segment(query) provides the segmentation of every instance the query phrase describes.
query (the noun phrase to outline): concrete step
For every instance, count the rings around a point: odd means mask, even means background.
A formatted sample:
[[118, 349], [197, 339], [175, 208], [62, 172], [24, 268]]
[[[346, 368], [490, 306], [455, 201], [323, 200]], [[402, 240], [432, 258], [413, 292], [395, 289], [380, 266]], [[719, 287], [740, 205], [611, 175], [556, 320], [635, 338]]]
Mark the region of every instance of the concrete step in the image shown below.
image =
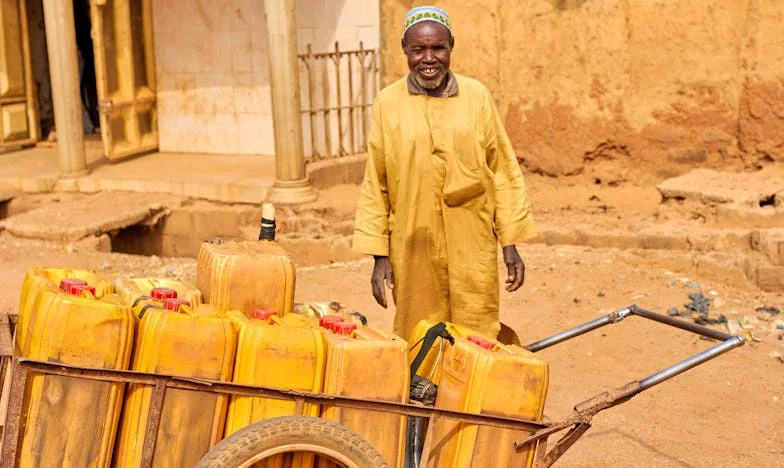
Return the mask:
[[165, 194], [120, 192], [102, 192], [82, 199], [44, 205], [0, 221], [0, 226], [12, 234], [19, 237], [71, 242], [80, 240], [90, 236], [97, 236], [141, 223], [153, 224], [170, 210], [182, 204], [184, 198]]
[[576, 245], [594, 248], [615, 248], [629, 250], [656, 251], [660, 255], [687, 260], [695, 264], [701, 264], [703, 270], [710, 269], [720, 277], [744, 278], [766, 291], [784, 292], [784, 228], [764, 229], [721, 229], [705, 227], [688, 227], [671, 224], [601, 228], [594, 225], [574, 225], [565, 227], [543, 224], [538, 226], [539, 234], [533, 241], [550, 245]]
[[696, 219], [717, 227], [742, 227], [773, 228], [784, 225], [784, 178], [757, 173], [727, 173], [704, 169], [697, 169], [684, 175], [666, 180], [656, 187], [662, 195], [662, 204], [659, 211], [662, 218], [675, 217], [686, 219]]

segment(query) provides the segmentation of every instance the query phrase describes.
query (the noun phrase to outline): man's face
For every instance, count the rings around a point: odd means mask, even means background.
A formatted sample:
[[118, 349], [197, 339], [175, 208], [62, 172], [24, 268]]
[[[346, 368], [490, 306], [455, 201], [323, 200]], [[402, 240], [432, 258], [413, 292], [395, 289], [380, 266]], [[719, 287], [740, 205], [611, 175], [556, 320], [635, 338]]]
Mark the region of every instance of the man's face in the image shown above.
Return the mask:
[[430, 21], [424, 21], [414, 25], [406, 32], [403, 43], [403, 48], [408, 60], [409, 68], [418, 84], [426, 89], [436, 89], [442, 84], [449, 69], [452, 47], [451, 35], [446, 27], [438, 23]]

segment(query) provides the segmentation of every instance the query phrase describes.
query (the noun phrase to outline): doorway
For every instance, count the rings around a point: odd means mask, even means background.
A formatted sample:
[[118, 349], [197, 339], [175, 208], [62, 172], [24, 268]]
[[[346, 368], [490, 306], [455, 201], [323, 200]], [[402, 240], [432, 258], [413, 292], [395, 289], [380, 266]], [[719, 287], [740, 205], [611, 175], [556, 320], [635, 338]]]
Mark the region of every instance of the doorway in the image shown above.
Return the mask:
[[[80, 78], [80, 92], [83, 114], [83, 125], [86, 144], [101, 145], [99, 112], [96, 80], [94, 51], [91, 33], [90, 0], [73, 0], [75, 31]], [[42, 142], [56, 143], [56, 132], [53, 108], [45, 25], [42, 0], [27, 0], [27, 13], [33, 78], [39, 113], [40, 137]]]

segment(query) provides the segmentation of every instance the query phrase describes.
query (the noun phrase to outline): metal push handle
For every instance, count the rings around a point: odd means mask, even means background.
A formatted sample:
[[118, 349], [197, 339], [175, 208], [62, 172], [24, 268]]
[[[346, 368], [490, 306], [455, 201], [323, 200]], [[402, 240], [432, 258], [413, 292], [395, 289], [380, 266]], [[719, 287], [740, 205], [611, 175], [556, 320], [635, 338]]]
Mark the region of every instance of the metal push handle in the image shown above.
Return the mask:
[[610, 324], [618, 323], [630, 315], [635, 315], [661, 323], [698, 334], [705, 337], [721, 341], [721, 343], [691, 357], [664, 369], [646, 378], [639, 381], [640, 387], [638, 393], [712, 359], [736, 347], [743, 345], [745, 341], [742, 337], [732, 335], [700, 325], [687, 322], [640, 308], [636, 305], [631, 305], [607, 315], [544, 339], [525, 346], [526, 349], [532, 352], [536, 352], [594, 330]]
[[575, 427], [539, 460], [538, 466], [549, 466], [567, 450], [590, 426], [592, 417], [599, 412], [624, 402], [641, 392], [744, 344], [744, 337], [732, 335], [640, 308], [635, 304], [523, 347], [532, 352], [539, 351], [610, 324], [618, 323], [630, 315], [635, 315], [722, 342], [710, 348], [640, 380], [634, 381], [616, 389], [604, 392], [576, 405], [571, 416], [560, 422], [515, 442], [515, 447], [519, 449], [528, 444], [570, 427]]

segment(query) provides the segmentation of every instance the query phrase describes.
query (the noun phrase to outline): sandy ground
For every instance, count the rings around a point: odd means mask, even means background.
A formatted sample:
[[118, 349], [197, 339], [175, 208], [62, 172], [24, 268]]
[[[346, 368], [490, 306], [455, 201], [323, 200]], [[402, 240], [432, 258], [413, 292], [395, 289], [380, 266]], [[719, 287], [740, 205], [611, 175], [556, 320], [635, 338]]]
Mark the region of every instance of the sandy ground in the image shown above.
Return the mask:
[[[784, 343], [771, 333], [761, 338], [639, 395], [626, 403], [597, 415], [593, 427], [558, 463], [562, 466], [784, 466], [784, 363], [771, 355], [784, 351]], [[502, 319], [518, 330], [523, 342], [531, 342], [632, 304], [663, 313], [671, 307], [683, 308], [689, 292], [699, 291], [714, 300], [710, 316], [724, 314], [731, 319], [755, 314], [756, 306], [784, 307], [784, 294], [763, 293], [751, 284], [711, 282], [686, 270], [668, 270], [668, 251], [637, 251], [529, 244], [520, 248], [528, 269], [524, 288], [513, 294], [502, 293]], [[541, 352], [541, 356], [551, 362], [551, 379], [546, 414], [554, 420], [569, 414], [572, 406], [598, 393], [644, 377], [715, 344], [687, 333], [632, 317], [623, 322]], [[0, 314], [14, 311], [24, 271], [33, 266], [65, 266], [95, 269], [114, 275], [194, 277], [196, 260], [100, 253], [85, 248], [15, 238], [0, 232]], [[653, 185], [605, 187], [587, 179], [560, 180], [530, 177], [529, 184], [537, 216], [550, 222], [588, 222], [607, 227], [621, 219], [640, 222], [640, 229], [653, 220], [660, 198]], [[393, 312], [375, 304], [370, 293], [371, 260], [346, 258], [330, 265], [303, 264], [298, 270], [296, 300], [301, 301], [336, 300], [361, 311], [382, 328], [391, 328]], [[333, 207], [339, 216], [351, 217], [357, 187], [341, 186], [323, 192], [319, 205]]]

